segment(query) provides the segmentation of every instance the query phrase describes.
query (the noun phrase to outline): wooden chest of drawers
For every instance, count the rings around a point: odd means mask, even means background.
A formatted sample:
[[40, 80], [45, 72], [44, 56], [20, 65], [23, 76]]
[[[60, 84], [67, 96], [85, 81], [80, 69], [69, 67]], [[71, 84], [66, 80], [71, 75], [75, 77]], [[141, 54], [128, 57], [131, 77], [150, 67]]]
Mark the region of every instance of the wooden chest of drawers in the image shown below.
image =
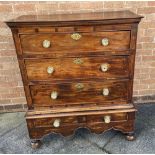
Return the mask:
[[117, 129], [127, 134], [127, 140], [133, 140], [135, 111], [137, 111], [132, 103], [132, 94], [134, 70], [134, 64], [136, 49], [137, 27], [142, 17], [129, 11], [120, 11], [116, 12], [107, 12], [76, 14], [67, 15], [23, 16], [11, 21], [6, 22], [12, 31], [23, 81], [28, 107], [26, 117], [29, 135], [32, 140], [32, 146], [37, 147], [40, 139], [44, 136], [53, 132], [65, 135], [73, 134], [76, 129], [82, 127], [89, 128], [92, 132], [99, 133], [111, 129]]

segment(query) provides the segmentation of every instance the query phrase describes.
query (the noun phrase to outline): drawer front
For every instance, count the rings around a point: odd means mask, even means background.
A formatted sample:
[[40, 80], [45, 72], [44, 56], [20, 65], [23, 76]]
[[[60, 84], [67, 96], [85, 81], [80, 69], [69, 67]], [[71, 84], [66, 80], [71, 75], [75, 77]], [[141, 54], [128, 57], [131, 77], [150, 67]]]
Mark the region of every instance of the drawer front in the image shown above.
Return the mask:
[[87, 122], [91, 124], [92, 123], [93, 125], [94, 122], [98, 123], [102, 123], [103, 122], [108, 124], [108, 123], [112, 122], [123, 121], [127, 121], [128, 117], [127, 118], [127, 113], [117, 113], [115, 114], [111, 114], [97, 115], [92, 115], [87, 118]]
[[127, 121], [128, 119], [127, 117], [127, 113], [115, 113], [111, 114], [107, 114], [93, 115], [76, 116], [59, 117], [55, 117], [41, 118], [35, 119], [33, 124], [34, 124], [35, 127], [46, 127], [59, 128], [67, 126], [77, 125], [83, 123], [84, 123], [86, 127], [86, 123], [88, 126], [92, 124], [101, 123], [109, 124], [110, 123], [123, 121]]
[[102, 51], [121, 50], [125, 50], [129, 49], [130, 41], [130, 31], [118, 31], [114, 32], [103, 32], [83, 33], [63, 33], [43, 34], [42, 34], [20, 35], [22, 49], [23, 53], [30, 54], [42, 54], [40, 55], [53, 53], [62, 53], [62, 55], [65, 53], [72, 53], [76, 51], [79, 52], [79, 51], [86, 52]]
[[124, 78], [129, 76], [128, 57], [123, 57], [120, 56], [116, 57], [99, 57], [79, 58], [67, 58], [55, 59], [29, 60], [25, 60], [25, 63], [27, 72], [28, 80], [36, 81], [43, 80], [57, 80], [70, 79], [77, 78], [75, 79], [88, 78], [98, 78], [102, 79], [111, 78], [120, 78], [120, 77]]
[[69, 117], [62, 117], [50, 118], [46, 118], [36, 119], [34, 122], [34, 126], [37, 127], [58, 127], [65, 126], [71, 124], [77, 124], [78, 122], [78, 118], [73, 116]]
[[128, 99], [128, 82], [129, 81], [125, 80], [124, 81], [114, 82], [116, 81], [107, 82], [109, 81], [101, 82], [97, 82], [89, 81], [91, 82], [67, 83], [56, 84], [44, 85], [34, 85], [30, 86], [31, 94], [34, 107], [44, 107], [49, 106], [47, 107], [64, 106], [80, 105], [89, 104], [103, 104], [107, 105], [114, 104], [126, 104]]
[[116, 112], [116, 111], [111, 113], [102, 111], [102, 113], [100, 114], [95, 114], [95, 112], [87, 114], [79, 115], [75, 116], [73, 113], [72, 116], [55, 116], [53, 117], [52, 115], [48, 116], [44, 115], [42, 116], [40, 115], [38, 119], [35, 115], [34, 118], [28, 119], [27, 117], [27, 121], [30, 134], [31, 138], [35, 139], [39, 139], [43, 137], [43, 136], [52, 132], [61, 134], [65, 136], [73, 135], [77, 128], [82, 127], [90, 129], [93, 133], [103, 133], [103, 132], [113, 128], [116, 129], [121, 130], [125, 132], [130, 132], [134, 130], [133, 121], [130, 117], [136, 115], [132, 112]]

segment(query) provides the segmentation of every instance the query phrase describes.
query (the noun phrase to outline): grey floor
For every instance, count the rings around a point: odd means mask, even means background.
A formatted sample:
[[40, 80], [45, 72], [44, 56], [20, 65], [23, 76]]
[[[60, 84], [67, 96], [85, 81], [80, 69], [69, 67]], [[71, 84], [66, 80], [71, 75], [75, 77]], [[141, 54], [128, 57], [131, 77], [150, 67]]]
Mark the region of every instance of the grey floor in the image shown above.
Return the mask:
[[55, 153], [60, 154], [64, 153], [70, 154], [74, 153], [79, 154], [83, 153], [84, 154], [88, 153], [91, 154], [95, 153], [98, 154], [121, 153], [121, 154], [125, 153], [129, 154], [136, 153], [134, 154], [142, 153], [140, 154], [146, 153], [151, 154], [155, 153], [155, 104], [143, 104], [138, 106], [138, 110], [136, 122], [136, 135], [137, 139], [132, 142], [126, 141], [124, 135], [117, 131], [108, 131], [100, 135], [92, 134], [86, 129], [81, 129], [77, 130], [74, 136], [65, 138], [59, 135], [52, 134], [43, 138], [42, 142], [45, 144], [39, 149], [35, 150], [31, 149], [30, 145], [30, 141], [28, 136], [28, 132], [26, 127], [26, 123], [24, 117], [24, 113], [20, 112], [16, 113], [8, 113], [0, 114], [0, 153], [10, 153], [17, 154], [15, 153], [21, 154], [28, 153], [26, 154], [33, 153]]

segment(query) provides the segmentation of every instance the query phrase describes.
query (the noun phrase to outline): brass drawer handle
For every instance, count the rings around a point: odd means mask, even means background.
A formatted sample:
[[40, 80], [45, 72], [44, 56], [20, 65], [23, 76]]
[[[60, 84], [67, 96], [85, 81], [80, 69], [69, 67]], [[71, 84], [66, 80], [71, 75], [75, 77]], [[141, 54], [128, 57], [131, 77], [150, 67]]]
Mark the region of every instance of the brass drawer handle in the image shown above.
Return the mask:
[[111, 116], [107, 115], [105, 116], [104, 117], [104, 123], [108, 123], [107, 124], [111, 122]]
[[85, 62], [80, 58], [75, 58], [73, 61], [73, 63], [78, 64], [83, 64]]
[[54, 71], [54, 67], [50, 66], [47, 68], [47, 73], [50, 74], [52, 74]]
[[51, 46], [51, 42], [49, 40], [45, 40], [42, 42], [42, 46], [45, 48], [49, 48]]
[[104, 88], [102, 93], [104, 97], [105, 96], [108, 96], [109, 94], [109, 89], [108, 88]]
[[53, 123], [53, 126], [56, 128], [60, 127], [61, 120], [59, 119], [55, 119]]
[[57, 100], [58, 94], [58, 92], [56, 91], [52, 91], [51, 93], [51, 97], [50, 95], [51, 99], [55, 100], [56, 98]]
[[75, 86], [76, 89], [78, 90], [82, 90], [84, 87], [85, 86], [81, 83], [77, 83]]
[[101, 66], [101, 71], [104, 72], [108, 71], [109, 67], [109, 64], [105, 63], [101, 64], [100, 68]]
[[72, 39], [74, 40], [78, 40], [83, 36], [78, 33], [73, 33], [71, 36]]
[[108, 38], [104, 38], [101, 40], [101, 44], [104, 46], [108, 46], [109, 44], [109, 39]]

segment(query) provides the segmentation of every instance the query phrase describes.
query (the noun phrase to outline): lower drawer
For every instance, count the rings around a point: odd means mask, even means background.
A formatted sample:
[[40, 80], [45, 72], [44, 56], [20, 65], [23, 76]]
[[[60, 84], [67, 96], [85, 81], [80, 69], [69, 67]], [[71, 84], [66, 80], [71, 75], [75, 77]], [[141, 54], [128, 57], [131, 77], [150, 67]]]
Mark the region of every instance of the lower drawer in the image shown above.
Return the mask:
[[127, 109], [126, 112], [120, 112], [119, 109], [117, 113], [116, 111], [111, 112], [103, 111], [99, 114], [95, 114], [95, 112], [91, 112], [84, 115], [80, 114], [76, 116], [75, 117], [73, 113], [71, 116], [60, 116], [60, 114], [40, 115], [33, 115], [31, 116], [27, 115], [27, 119], [26, 117], [29, 133], [29, 135], [31, 139], [39, 139], [48, 134], [53, 133], [57, 133], [61, 134], [65, 136], [73, 135], [78, 128], [87, 128], [93, 132], [97, 133], [101, 133], [110, 129], [114, 129], [119, 130], [125, 133], [128, 132], [133, 132], [134, 128], [135, 110], [136, 109]]
[[83, 123], [88, 125], [92, 123], [106, 123], [106, 124], [119, 121], [126, 121], [127, 119], [127, 113], [117, 113], [115, 114], [110, 114], [94, 115], [75, 116], [61, 117], [54, 117], [42, 118], [32, 119], [34, 127], [44, 127], [61, 128], [67, 126], [73, 125], [77, 125]]
[[129, 81], [127, 80], [124, 80], [120, 81], [111, 81], [95, 82], [89, 81], [91, 82], [80, 82], [74, 83], [76, 82], [70, 83], [63, 83], [44, 85], [34, 85], [30, 86], [31, 94], [34, 108], [35, 107], [46, 107], [67, 106], [75, 105], [94, 104], [102, 104], [106, 105], [113, 104], [118, 104], [127, 103], [128, 99], [128, 94], [129, 94], [128, 90], [129, 86]]

